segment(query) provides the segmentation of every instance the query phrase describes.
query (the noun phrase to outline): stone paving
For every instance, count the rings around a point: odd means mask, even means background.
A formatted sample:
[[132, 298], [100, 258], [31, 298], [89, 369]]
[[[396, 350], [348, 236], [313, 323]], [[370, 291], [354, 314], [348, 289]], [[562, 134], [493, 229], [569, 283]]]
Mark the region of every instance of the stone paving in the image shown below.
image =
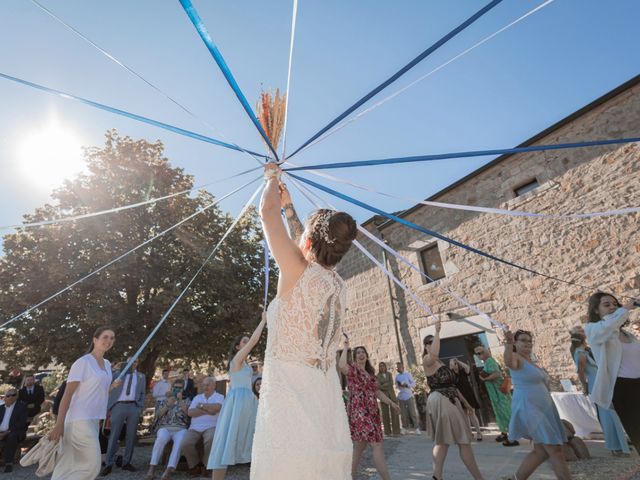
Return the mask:
[[[398, 437], [386, 438], [384, 443], [386, 456], [392, 480], [431, 480], [431, 454], [432, 442], [424, 435], [410, 434]], [[630, 458], [614, 458], [604, 449], [602, 441], [586, 441], [593, 459], [570, 463], [574, 480], [598, 479], [615, 480], [640, 480], [640, 457], [634, 452]], [[502, 477], [512, 474], [529, 450], [530, 446], [525, 440], [519, 447], [504, 447], [493, 440], [496, 435], [485, 435], [485, 441], [474, 444], [474, 452], [486, 480], [498, 480]], [[136, 473], [124, 472], [117, 468], [107, 477], [99, 477], [111, 480], [139, 480], [143, 479], [151, 452], [151, 447], [146, 445], [136, 447], [133, 464], [140, 469]], [[460, 459], [456, 448], [451, 448], [445, 466], [445, 480], [469, 480], [470, 477]], [[373, 466], [369, 448], [364, 457], [361, 471], [358, 480], [371, 480], [379, 478]], [[22, 468], [18, 465], [12, 474], [0, 474], [0, 480], [5, 478], [13, 480], [36, 479], [35, 468]], [[226, 480], [249, 480], [249, 470], [248, 465], [229, 468]], [[531, 478], [531, 480], [555, 480], [549, 464], [544, 464]], [[183, 472], [177, 472], [172, 478], [179, 479], [195, 478]]]

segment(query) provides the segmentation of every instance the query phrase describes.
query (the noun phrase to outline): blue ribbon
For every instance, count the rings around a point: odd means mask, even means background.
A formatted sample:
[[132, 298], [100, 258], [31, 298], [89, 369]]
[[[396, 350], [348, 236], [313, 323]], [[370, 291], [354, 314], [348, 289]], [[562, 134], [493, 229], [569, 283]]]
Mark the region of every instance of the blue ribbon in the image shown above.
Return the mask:
[[197, 11], [190, 0], [180, 0], [181, 5], [214, 59], [241, 104], [274, 156], [277, 161], [278, 156], [267, 135], [241, 90], [223, 57], [213, 40]]
[[266, 311], [267, 307], [268, 296], [269, 286], [270, 264], [269, 259], [269, 248], [266, 239], [263, 240], [264, 248], [264, 272], [265, 276], [264, 285], [265, 285], [264, 290], [264, 294], [263, 311]]
[[495, 155], [513, 154], [517, 153], [566, 149], [629, 143], [640, 142], [640, 137], [606, 140], [586, 141], [582, 142], [524, 147], [519, 147], [508, 149], [499, 149], [448, 153], [383, 159], [345, 162], [331, 163], [319, 165], [293, 167], [282, 169], [286, 171], [309, 170], [316, 170], [340, 168], [347, 168], [365, 166], [420, 162], [440, 160], [455, 158], [462, 158]]
[[225, 142], [168, 124], [122, 110], [77, 96], [25, 80], [2, 73], [0, 73], [0, 77], [67, 99], [75, 100], [86, 105], [151, 125], [188, 137], [205, 142], [238, 151], [245, 151], [253, 155], [266, 158], [265, 154], [259, 154]]
[[407, 64], [386, 80], [368, 93], [355, 103], [315, 134], [308, 140], [291, 154], [286, 158], [291, 158], [308, 145], [319, 137], [384, 89], [394, 82], [419, 63], [451, 39], [468, 27], [486, 13], [499, 4], [503, 0], [493, 0], [457, 27], [421, 53]]
[[498, 257], [470, 246], [431, 230], [425, 228], [395, 215], [391, 214], [327, 187], [307, 179], [298, 176], [294, 174], [289, 173], [290, 176], [296, 179], [328, 193], [336, 197], [397, 222], [422, 233], [429, 235], [466, 250], [490, 259], [528, 272], [537, 275], [571, 285], [576, 285], [586, 289], [587, 287], [536, 271], [529, 268]]

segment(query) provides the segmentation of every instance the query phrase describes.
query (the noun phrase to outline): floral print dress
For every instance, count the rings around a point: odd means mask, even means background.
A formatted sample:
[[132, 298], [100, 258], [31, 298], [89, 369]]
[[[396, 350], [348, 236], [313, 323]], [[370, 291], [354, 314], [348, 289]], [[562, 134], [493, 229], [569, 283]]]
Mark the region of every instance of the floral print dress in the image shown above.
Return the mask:
[[349, 423], [352, 441], [361, 442], [377, 443], [383, 440], [380, 414], [377, 401], [377, 395], [378, 387], [376, 378], [354, 364], [350, 364], [347, 378], [350, 395], [349, 397], [348, 410]]

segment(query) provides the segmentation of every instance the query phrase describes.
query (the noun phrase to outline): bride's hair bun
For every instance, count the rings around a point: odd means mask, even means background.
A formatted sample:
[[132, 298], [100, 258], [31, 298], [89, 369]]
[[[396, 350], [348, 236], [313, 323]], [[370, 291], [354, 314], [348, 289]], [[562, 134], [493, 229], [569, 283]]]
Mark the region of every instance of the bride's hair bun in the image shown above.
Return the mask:
[[355, 220], [348, 214], [344, 212], [337, 212], [327, 209], [320, 209], [310, 215], [307, 224], [307, 229], [311, 243], [311, 251], [319, 264], [330, 267], [336, 265], [348, 251], [357, 234], [357, 226]]

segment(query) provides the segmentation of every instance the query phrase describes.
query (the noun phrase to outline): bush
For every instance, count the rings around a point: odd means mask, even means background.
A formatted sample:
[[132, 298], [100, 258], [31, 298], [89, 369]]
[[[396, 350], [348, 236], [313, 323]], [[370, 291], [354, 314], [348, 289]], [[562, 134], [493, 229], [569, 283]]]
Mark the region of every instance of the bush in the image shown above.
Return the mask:
[[45, 395], [51, 395], [62, 383], [67, 378], [67, 373], [65, 369], [59, 369], [54, 371], [48, 376], [43, 379], [41, 383], [45, 391]]

